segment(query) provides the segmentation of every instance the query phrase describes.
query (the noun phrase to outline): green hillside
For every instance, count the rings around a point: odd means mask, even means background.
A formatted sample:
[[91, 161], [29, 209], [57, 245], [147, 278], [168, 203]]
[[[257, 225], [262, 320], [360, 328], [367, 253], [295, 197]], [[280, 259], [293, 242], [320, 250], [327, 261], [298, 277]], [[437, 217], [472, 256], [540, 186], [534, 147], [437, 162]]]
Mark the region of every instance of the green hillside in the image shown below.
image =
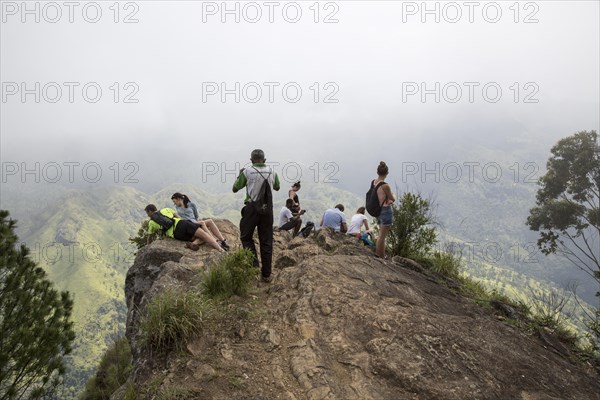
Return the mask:
[[30, 234], [21, 239], [31, 248], [32, 257], [48, 272], [50, 278], [60, 290], [70, 290], [75, 303], [73, 314], [77, 336], [74, 351], [68, 360], [69, 372], [66, 385], [79, 389], [94, 370], [97, 361], [105, 350], [110, 338], [123, 332], [126, 310], [124, 302], [123, 283], [126, 272], [132, 260], [133, 250], [127, 240], [136, 230], [143, 215], [146, 195], [130, 187], [96, 188], [88, 191], [76, 190], [65, 190], [53, 204], [47, 206], [32, 220]]

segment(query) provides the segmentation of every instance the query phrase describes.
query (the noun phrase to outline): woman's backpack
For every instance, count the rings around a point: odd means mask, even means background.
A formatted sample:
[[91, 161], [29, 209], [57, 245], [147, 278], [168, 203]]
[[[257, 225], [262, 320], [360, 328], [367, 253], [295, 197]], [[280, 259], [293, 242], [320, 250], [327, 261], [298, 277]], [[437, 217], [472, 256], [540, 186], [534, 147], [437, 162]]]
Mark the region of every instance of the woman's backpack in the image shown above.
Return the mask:
[[379, 182], [375, 187], [373, 179], [369, 190], [366, 194], [366, 209], [370, 215], [377, 218], [380, 215], [382, 207], [382, 203], [380, 203], [378, 198], [377, 191], [380, 187], [387, 182]]

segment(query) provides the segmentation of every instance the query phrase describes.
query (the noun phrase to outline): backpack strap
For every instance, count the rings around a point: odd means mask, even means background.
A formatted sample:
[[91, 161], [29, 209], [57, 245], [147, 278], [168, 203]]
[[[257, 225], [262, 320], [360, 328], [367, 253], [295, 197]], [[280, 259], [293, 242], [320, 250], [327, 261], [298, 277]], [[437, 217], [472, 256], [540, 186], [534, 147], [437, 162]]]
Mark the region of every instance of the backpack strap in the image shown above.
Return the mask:
[[[380, 181], [375, 188], [375, 194], [377, 194], [377, 190], [387, 182], [384, 181]], [[385, 197], [384, 201], [380, 204], [380, 207], [383, 207], [383, 205], [388, 199], [388, 197], [386, 193], [384, 193]], [[372, 187], [376, 185], [374, 185], [375, 180], [373, 180], [372, 183]]]
[[153, 218], [155, 214], [157, 214], [156, 218], [158, 218], [158, 215], [162, 216], [171, 220], [173, 225], [172, 226], [174, 227], [176, 222], [174, 218], [169, 217], [161, 212], [162, 209], [157, 211], [152, 215], [151, 220], [153, 221], [160, 226], [161, 230], [163, 234], [167, 232], [168, 230], [158, 223], [158, 221], [154, 218]]
[[267, 175], [267, 178], [265, 178], [263, 174], [257, 169], [253, 166], [252, 168], [258, 173], [259, 173], [264, 180], [267, 180], [271, 173], [270, 169]]
[[[263, 181], [267, 181], [268, 177], [269, 177], [272, 171], [270, 169], [269, 171], [266, 178], [265, 177], [260, 171], [253, 166], [252, 165], [252, 169], [253, 169], [265, 180]], [[253, 201], [248, 191], [248, 187], [246, 184], [246, 193], [249, 198], [248, 202], [249, 201]]]

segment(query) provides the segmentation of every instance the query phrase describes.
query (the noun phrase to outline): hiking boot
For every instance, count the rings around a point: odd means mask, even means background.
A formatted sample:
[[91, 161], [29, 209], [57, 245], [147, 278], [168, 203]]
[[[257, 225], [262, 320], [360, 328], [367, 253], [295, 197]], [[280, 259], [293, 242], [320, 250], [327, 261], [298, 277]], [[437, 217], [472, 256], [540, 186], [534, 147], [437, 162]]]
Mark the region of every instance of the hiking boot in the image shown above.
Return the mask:
[[227, 251], [231, 248], [230, 247], [227, 243], [227, 240], [225, 239], [223, 240], [219, 240], [218, 242], [221, 247], [222, 248], [226, 251]]
[[270, 275], [268, 276], [262, 276], [261, 278], [262, 282], [269, 283], [271, 283], [272, 279], [272, 276]]
[[187, 242], [185, 246], [187, 248], [193, 251], [198, 251], [200, 247], [199, 245], [191, 242]]

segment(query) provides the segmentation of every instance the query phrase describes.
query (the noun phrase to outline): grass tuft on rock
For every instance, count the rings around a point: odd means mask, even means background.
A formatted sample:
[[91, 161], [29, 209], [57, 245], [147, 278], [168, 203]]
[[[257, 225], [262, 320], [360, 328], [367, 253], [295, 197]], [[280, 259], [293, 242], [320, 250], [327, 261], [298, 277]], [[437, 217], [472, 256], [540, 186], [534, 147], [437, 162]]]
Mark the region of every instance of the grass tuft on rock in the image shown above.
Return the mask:
[[143, 344], [156, 350], [163, 351], [175, 348], [181, 349], [185, 341], [199, 332], [209, 313], [210, 309], [209, 302], [198, 291], [185, 291], [169, 288], [152, 299], [147, 306], [141, 321], [142, 340]]
[[236, 295], [241, 296], [246, 294], [251, 283], [258, 273], [258, 269], [253, 266], [254, 255], [247, 249], [241, 249], [223, 257], [219, 262], [211, 267], [204, 275], [202, 283], [202, 291], [207, 297], [224, 299]]

